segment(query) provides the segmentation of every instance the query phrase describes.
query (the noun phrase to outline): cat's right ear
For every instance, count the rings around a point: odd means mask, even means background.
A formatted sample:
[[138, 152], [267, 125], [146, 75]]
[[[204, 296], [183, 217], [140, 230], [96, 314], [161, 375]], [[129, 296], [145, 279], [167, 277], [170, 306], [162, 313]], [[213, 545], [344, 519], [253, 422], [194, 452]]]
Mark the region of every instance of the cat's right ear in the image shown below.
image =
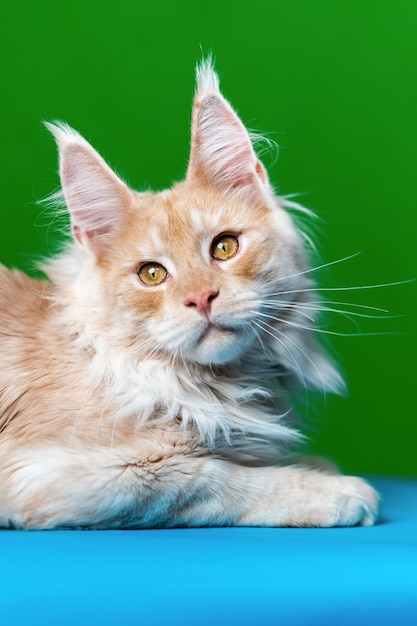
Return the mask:
[[271, 191], [267, 172], [255, 153], [249, 133], [236, 113], [220, 92], [218, 76], [213, 68], [212, 61], [210, 57], [197, 66], [197, 87], [193, 107], [191, 135], [191, 151], [187, 174], [187, 180], [204, 184], [213, 185], [227, 192], [242, 190], [245, 194], [253, 197], [262, 198]]
[[131, 203], [132, 193], [125, 183], [115, 174], [102, 158], [83, 137], [67, 125], [60, 123], [45, 123], [46, 126], [54, 136], [59, 149], [60, 171], [62, 190], [66, 205], [70, 213], [73, 234], [76, 241], [83, 247], [97, 256], [103, 251], [110, 237], [117, 232], [123, 221], [126, 208]]

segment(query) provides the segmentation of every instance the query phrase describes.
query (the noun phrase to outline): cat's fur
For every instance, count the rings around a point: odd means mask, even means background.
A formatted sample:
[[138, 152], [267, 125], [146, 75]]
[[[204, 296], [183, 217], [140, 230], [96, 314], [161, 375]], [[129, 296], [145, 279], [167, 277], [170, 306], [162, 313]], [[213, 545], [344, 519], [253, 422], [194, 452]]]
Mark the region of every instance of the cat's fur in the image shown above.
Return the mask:
[[[256, 156], [246, 129], [221, 93], [210, 61], [199, 66], [193, 111], [191, 153], [186, 179], [161, 193], [136, 193], [125, 185], [81, 136], [63, 124], [49, 125], [59, 145], [62, 194], [71, 216], [73, 240], [64, 253], [44, 266], [50, 281], [35, 281], [17, 271], [0, 268], [0, 526], [16, 528], [46, 528], [67, 527], [118, 528], [220, 525], [307, 526], [370, 525], [377, 519], [377, 494], [362, 479], [337, 475], [288, 462], [288, 450], [300, 437], [291, 424], [287, 392], [295, 386], [335, 391], [341, 387], [340, 377], [314, 338], [314, 321], [305, 315], [313, 290], [302, 238], [285, 208], [287, 201], [274, 195], [264, 168]], [[238, 253], [223, 261], [213, 256], [213, 241], [222, 233], [238, 239]], [[164, 281], [151, 287], [142, 283], [137, 272], [146, 262], [159, 263], [168, 271]]]

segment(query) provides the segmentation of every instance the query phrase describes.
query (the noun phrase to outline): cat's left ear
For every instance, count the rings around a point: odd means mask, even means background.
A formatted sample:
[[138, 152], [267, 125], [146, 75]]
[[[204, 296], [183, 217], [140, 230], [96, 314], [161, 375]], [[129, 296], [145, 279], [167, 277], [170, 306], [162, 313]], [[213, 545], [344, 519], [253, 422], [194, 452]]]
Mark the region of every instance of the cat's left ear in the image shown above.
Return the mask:
[[269, 182], [266, 170], [256, 155], [248, 132], [236, 113], [220, 92], [218, 78], [209, 58], [197, 67], [197, 88], [193, 108], [190, 159], [187, 174], [187, 180], [214, 185], [226, 191], [242, 188], [245, 192], [261, 196], [269, 189]]
[[58, 145], [60, 161], [60, 174], [63, 196], [71, 217], [71, 223], [74, 238], [83, 248], [98, 256], [105, 248], [109, 240], [119, 229], [124, 220], [126, 209], [131, 205], [132, 193], [128, 186], [119, 178], [85, 139], [70, 127], [61, 123], [50, 124], [46, 123], [47, 128], [52, 132]]

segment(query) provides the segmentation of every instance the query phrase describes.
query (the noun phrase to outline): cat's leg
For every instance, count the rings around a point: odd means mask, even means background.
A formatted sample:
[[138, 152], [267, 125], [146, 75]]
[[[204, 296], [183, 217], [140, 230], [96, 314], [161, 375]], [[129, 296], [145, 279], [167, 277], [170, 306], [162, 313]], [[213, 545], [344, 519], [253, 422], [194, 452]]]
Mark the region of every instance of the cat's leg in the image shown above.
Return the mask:
[[176, 512], [174, 525], [228, 524], [243, 526], [268, 526], [275, 527], [286, 526], [303, 527], [366, 526], [374, 524], [377, 520], [379, 499], [377, 493], [366, 482], [359, 478], [327, 473], [299, 466], [291, 466], [259, 468], [249, 468], [209, 458], [200, 476], [196, 476], [194, 487], [201, 496]]
[[250, 468], [208, 456], [194, 456], [176, 453], [162, 454], [158, 451], [144, 458], [122, 455], [117, 458], [106, 450], [85, 450], [77, 452], [46, 446], [42, 449], [22, 450], [0, 470], [1, 489], [0, 498], [0, 521], [2, 525], [26, 528], [85, 527], [103, 528], [140, 527], [206, 526], [210, 525], [331, 527], [335, 526], [372, 525], [377, 517], [378, 497], [374, 490], [359, 478], [332, 475], [297, 466]]

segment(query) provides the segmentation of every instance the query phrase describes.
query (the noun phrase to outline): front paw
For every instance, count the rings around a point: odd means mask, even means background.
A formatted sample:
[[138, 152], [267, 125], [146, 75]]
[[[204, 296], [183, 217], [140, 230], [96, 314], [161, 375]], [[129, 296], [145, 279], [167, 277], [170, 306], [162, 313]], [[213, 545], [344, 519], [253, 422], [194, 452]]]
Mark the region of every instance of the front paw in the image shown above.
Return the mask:
[[329, 522], [326, 526], [370, 526], [376, 523], [378, 517], [379, 501], [379, 497], [376, 491], [362, 479], [356, 477], [346, 476], [339, 476], [334, 478], [336, 484], [332, 484], [332, 498], [333, 502]]

